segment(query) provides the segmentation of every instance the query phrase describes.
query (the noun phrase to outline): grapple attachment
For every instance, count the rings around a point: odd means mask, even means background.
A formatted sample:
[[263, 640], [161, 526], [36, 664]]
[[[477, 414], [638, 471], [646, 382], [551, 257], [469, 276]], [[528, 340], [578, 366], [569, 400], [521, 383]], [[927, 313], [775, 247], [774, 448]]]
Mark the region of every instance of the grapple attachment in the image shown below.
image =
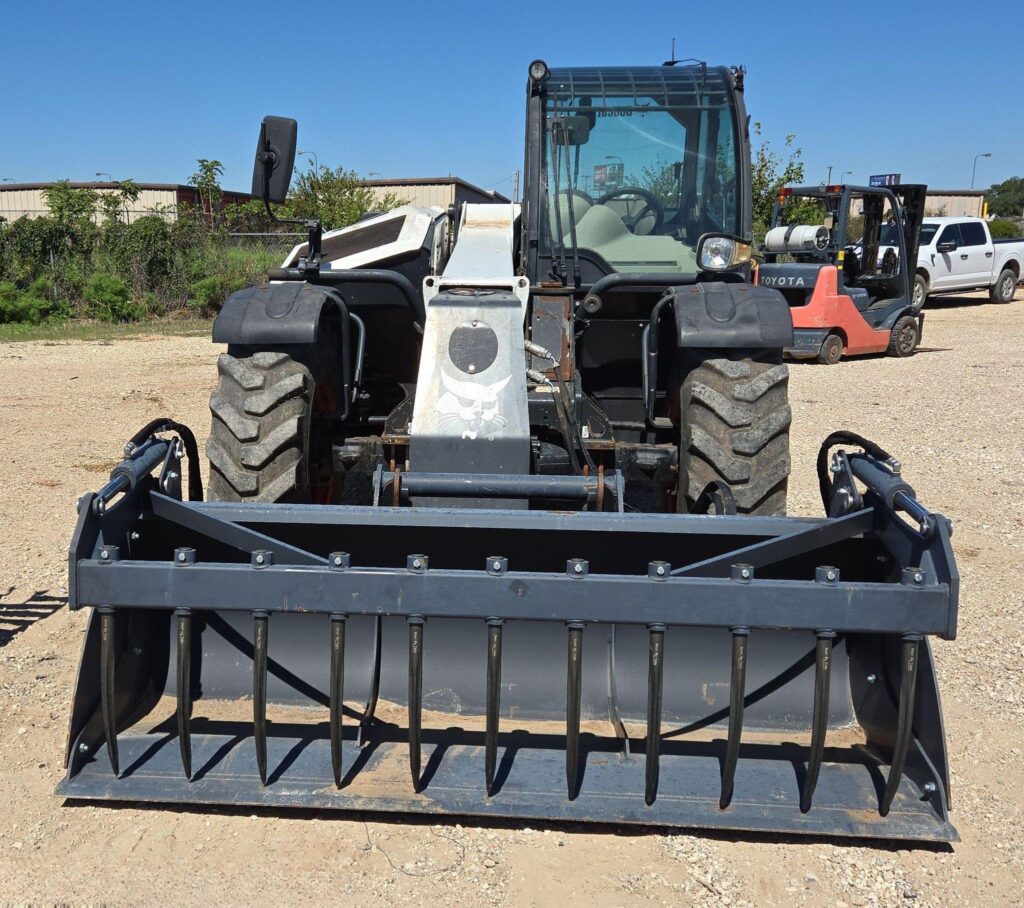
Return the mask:
[[[103, 491], [84, 497], [70, 554], [70, 606], [93, 608], [73, 703], [62, 794], [71, 798], [273, 806], [602, 821], [929, 840], [957, 838], [947, 818], [949, 781], [939, 699], [927, 636], [954, 637], [958, 584], [946, 520], [925, 510], [882, 451], [830, 452], [854, 436], [829, 437], [819, 459], [827, 518], [809, 519], [577, 511], [231, 504], [181, 500], [178, 461], [190, 445], [183, 428], [164, 423], [148, 432]], [[614, 477], [607, 477], [606, 507], [617, 508]]]

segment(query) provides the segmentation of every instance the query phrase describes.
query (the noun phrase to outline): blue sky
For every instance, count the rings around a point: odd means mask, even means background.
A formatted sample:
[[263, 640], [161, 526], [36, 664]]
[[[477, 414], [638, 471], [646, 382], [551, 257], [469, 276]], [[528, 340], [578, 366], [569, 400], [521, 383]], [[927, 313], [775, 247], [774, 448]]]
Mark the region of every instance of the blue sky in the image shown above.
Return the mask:
[[3, 2], [5, 49], [0, 58], [0, 177], [19, 181], [92, 180], [97, 171], [140, 181], [185, 182], [199, 156], [225, 162], [225, 188], [247, 190], [259, 121], [266, 112], [299, 119], [299, 147], [316, 151], [320, 162], [391, 177], [454, 174], [509, 194], [522, 154], [526, 67], [535, 56], [557, 65], [661, 63], [676, 36], [678, 56], [747, 66], [747, 109], [776, 146], [791, 132], [804, 150], [808, 183], [851, 169], [853, 182], [879, 172], [902, 172], [904, 180], [950, 189], [969, 186], [974, 154], [989, 151], [993, 157], [978, 161], [979, 188], [1024, 172], [1024, 58], [1017, 12], [1010, 28], [1003, 21], [1015, 3], [968, 4], [951, 0], [838, 3], [579, 2], [427, 3], [140, 2]]

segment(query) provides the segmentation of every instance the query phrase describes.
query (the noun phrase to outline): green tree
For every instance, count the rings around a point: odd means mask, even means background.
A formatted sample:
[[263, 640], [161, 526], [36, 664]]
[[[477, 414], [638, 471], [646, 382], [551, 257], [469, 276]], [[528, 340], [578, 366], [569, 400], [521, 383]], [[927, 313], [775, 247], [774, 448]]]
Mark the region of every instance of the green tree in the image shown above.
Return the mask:
[[91, 221], [98, 205], [98, 194], [95, 190], [87, 188], [72, 188], [69, 180], [61, 180], [42, 190], [52, 218], [62, 225], [75, 226], [84, 221]]
[[991, 213], [1000, 216], [1013, 217], [1024, 216], [1024, 177], [1012, 177], [1001, 183], [993, 185], [986, 193], [986, 199]]
[[[787, 134], [781, 153], [771, 150], [769, 140], [762, 140], [753, 157], [752, 166], [752, 209], [755, 241], [761, 241], [770, 224], [776, 197], [781, 188], [789, 184], [800, 184], [804, 179], [804, 165], [802, 159], [802, 149], [794, 146], [795, 134]], [[754, 136], [761, 137], [761, 122], [753, 122]]]
[[196, 188], [200, 203], [200, 208], [207, 213], [210, 223], [215, 223], [216, 216], [219, 210], [222, 193], [220, 178], [223, 173], [223, 164], [217, 159], [197, 159], [198, 170], [189, 179], [188, 184]]
[[298, 172], [288, 197], [280, 212], [284, 216], [300, 218], [320, 217], [326, 231], [351, 225], [368, 211], [388, 211], [406, 202], [394, 193], [387, 193], [379, 198], [370, 187], [364, 186], [356, 172], [339, 167], [333, 169], [324, 165], [317, 170], [311, 165], [306, 172]]
[[122, 213], [126, 224], [128, 220], [129, 204], [136, 202], [140, 195], [141, 191], [138, 185], [134, 180], [129, 179], [118, 182], [116, 191], [97, 193], [98, 206], [108, 223], [115, 223], [121, 220]]

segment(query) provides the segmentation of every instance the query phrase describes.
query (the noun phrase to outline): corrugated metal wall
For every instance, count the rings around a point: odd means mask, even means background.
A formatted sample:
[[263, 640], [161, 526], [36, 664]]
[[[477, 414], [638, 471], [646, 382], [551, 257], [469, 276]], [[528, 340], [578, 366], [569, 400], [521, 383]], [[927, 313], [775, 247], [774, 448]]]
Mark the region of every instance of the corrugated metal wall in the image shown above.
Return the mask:
[[[43, 189], [6, 189], [0, 186], [0, 216], [9, 221], [13, 221], [22, 216], [37, 217], [49, 212]], [[175, 188], [155, 189], [141, 189], [138, 199], [130, 205], [128, 217], [132, 221], [144, 215], [169, 208], [168, 218], [173, 219], [176, 214], [177, 192]], [[108, 191], [101, 189], [97, 192], [103, 193]]]
[[411, 184], [383, 185], [379, 184], [368, 187], [374, 194], [375, 198], [380, 199], [390, 193], [409, 204], [421, 207], [431, 207], [435, 206], [447, 209], [454, 201], [454, 191], [455, 187], [453, 183]]
[[936, 193], [929, 192], [926, 197], [926, 214], [932, 216], [971, 217], [982, 217], [984, 195], [972, 195], [956, 193], [945, 194], [940, 192]]

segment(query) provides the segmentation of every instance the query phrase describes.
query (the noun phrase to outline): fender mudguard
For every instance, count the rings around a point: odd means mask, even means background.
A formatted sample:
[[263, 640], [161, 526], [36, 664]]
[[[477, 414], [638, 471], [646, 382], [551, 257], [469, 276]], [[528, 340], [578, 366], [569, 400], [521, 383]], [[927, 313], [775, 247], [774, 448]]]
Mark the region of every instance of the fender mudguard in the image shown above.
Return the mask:
[[679, 348], [782, 349], [793, 345], [793, 327], [788, 302], [778, 290], [743, 283], [707, 282], [678, 288], [674, 293], [673, 304], [677, 327]]
[[335, 306], [341, 318], [344, 336], [348, 336], [348, 310], [339, 294], [330, 288], [294, 281], [242, 289], [231, 295], [218, 313], [213, 328], [213, 342], [218, 343], [237, 344], [257, 346], [288, 344], [311, 344], [315, 342], [322, 311], [325, 306]]

